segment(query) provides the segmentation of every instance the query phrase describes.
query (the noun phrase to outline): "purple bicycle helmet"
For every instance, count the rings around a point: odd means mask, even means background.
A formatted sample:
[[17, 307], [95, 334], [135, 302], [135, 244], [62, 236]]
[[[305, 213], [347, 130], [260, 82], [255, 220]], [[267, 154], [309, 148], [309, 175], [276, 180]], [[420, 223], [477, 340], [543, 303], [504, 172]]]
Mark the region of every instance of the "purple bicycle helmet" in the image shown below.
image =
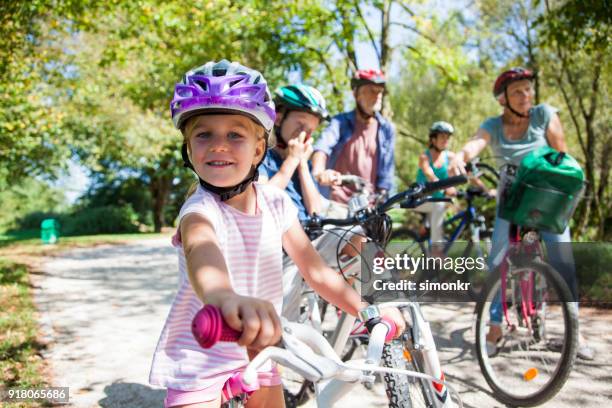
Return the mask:
[[263, 76], [257, 71], [244, 66], [236, 62], [222, 60], [218, 62], [211, 61], [186, 73], [181, 82], [176, 84], [173, 100], [170, 105], [173, 122], [177, 129], [181, 129], [188, 118], [204, 112], [235, 113], [244, 114], [263, 126], [268, 134], [272, 130], [275, 118], [275, 110], [269, 89]]

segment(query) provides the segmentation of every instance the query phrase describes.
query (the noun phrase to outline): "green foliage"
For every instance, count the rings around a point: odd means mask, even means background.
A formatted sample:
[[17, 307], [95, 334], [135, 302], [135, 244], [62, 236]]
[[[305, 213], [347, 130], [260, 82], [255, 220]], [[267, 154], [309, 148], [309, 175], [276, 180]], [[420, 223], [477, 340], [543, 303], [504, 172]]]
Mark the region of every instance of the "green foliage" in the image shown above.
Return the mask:
[[[70, 156], [69, 143], [71, 139], [63, 130], [65, 115], [59, 102], [66, 96], [54, 86], [62, 82], [65, 66], [59, 63], [63, 50], [61, 42], [65, 32], [86, 26], [80, 18], [84, 9], [93, 9], [97, 1], [83, 1], [61, 0], [51, 1], [37, 0], [4, 2], [0, 12], [0, 164], [0, 190], [8, 188], [9, 183], [30, 176], [38, 175], [55, 176]], [[55, 143], [59, 139], [66, 143]]]
[[11, 233], [32, 231], [35, 236], [40, 234], [40, 227], [43, 220], [49, 218], [54, 218], [58, 220], [62, 236], [81, 235], [90, 235], [106, 233], [126, 233], [137, 232], [139, 229], [139, 214], [135, 212], [130, 204], [122, 205], [106, 205], [102, 206], [81, 208], [69, 213], [47, 212], [37, 211], [27, 214], [16, 221], [16, 228]]
[[68, 216], [60, 217], [61, 235], [89, 235], [109, 233], [129, 233], [138, 231], [138, 215], [129, 204], [120, 207], [114, 206], [108, 206], [89, 208], [84, 209]]
[[29, 213], [20, 218], [16, 220], [16, 227], [8, 232], [13, 232], [27, 230], [40, 230], [42, 221], [49, 218], [53, 218], [58, 219], [64, 215], [56, 212], [35, 211], [30, 213]]
[[575, 261], [577, 278], [580, 287], [579, 291], [583, 300], [612, 303], [612, 275], [609, 271], [609, 267], [612, 262], [612, 245], [608, 242], [585, 242], [583, 243], [574, 243], [572, 247]]
[[570, 52], [581, 50], [588, 54], [592, 54], [598, 51], [609, 49], [612, 32], [612, 2], [604, 0], [568, 0], [561, 3], [559, 7], [553, 9], [546, 15], [542, 15], [537, 22], [542, 25], [542, 36], [548, 41], [555, 41]]
[[[32, 178], [27, 178], [22, 180], [19, 184], [14, 184], [8, 189], [4, 190], [0, 189], [0, 231], [11, 228], [20, 224], [17, 220], [29, 213], [38, 211], [43, 212], [57, 212], [67, 208], [66, 201], [63, 192], [56, 188], [48, 186], [48, 183]], [[38, 228], [40, 224], [35, 227]]]
[[152, 225], [151, 211], [152, 201], [151, 194], [145, 181], [137, 177], [122, 178], [104, 173], [99, 173], [93, 182], [88, 192], [80, 198], [78, 207], [83, 209], [107, 206], [122, 206], [129, 205], [136, 213], [138, 217], [138, 222], [142, 224]]

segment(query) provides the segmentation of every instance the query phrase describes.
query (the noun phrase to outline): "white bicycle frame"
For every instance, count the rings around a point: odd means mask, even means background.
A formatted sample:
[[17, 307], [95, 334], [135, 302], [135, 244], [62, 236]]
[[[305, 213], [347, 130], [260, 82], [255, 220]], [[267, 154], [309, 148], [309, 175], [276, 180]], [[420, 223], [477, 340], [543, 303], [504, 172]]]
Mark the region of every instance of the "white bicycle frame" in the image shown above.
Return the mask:
[[[428, 378], [434, 385], [429, 387], [428, 400], [431, 407], [442, 408], [454, 407], [443, 381], [443, 375], [436, 347], [429, 323], [425, 319], [417, 302], [394, 302], [379, 305], [379, 307], [397, 307], [403, 309], [407, 322], [409, 322], [411, 343], [414, 350], [419, 352], [422, 357], [422, 374], [408, 371], [412, 377]], [[327, 343], [331, 348], [335, 356], [341, 355], [350, 338], [357, 318], [346, 313], [341, 313], [337, 324], [332, 336]], [[318, 404], [322, 407], [328, 407], [348, 392], [355, 385], [341, 381], [323, 382], [315, 387]], [[308, 315], [302, 315], [300, 320], [314, 329], [317, 334], [323, 333], [322, 324], [323, 317], [320, 312], [318, 297], [311, 289], [305, 293]], [[354, 279], [353, 286], [359, 291], [359, 280], [361, 263], [358, 257], [354, 257], [339, 265], [346, 279]], [[369, 347], [367, 360], [374, 361], [376, 365], [380, 362], [382, 351], [382, 345], [379, 353], [373, 351], [371, 356]], [[406, 370], [400, 370], [402, 374], [406, 374]], [[372, 345], [372, 339], [368, 344]]]
[[[424, 379], [432, 382], [433, 387], [427, 387], [433, 395], [427, 395], [430, 406], [437, 408], [448, 408], [456, 406], [448, 394], [454, 394], [457, 398], [458, 406], [463, 407], [459, 395], [445, 382], [432, 332], [429, 324], [425, 319], [417, 302], [395, 302], [379, 305], [379, 307], [392, 306], [400, 308], [407, 314], [410, 328], [410, 337], [413, 349], [420, 353], [423, 373], [379, 366], [383, 351], [385, 334], [381, 336], [376, 330], [378, 325], [371, 334], [365, 361], [354, 360], [344, 363], [339, 358], [351, 335], [357, 317], [341, 313], [337, 327], [329, 343], [322, 335], [322, 322], [317, 295], [310, 291], [306, 296], [308, 307], [308, 315], [305, 320], [310, 322], [311, 326], [297, 323], [286, 323], [285, 328], [304, 336], [294, 344], [300, 344], [309, 350], [301, 360], [292, 358], [287, 350], [271, 348], [269, 352], [261, 353], [248, 365], [259, 365], [270, 358], [298, 371], [303, 377], [315, 384], [316, 401], [319, 407], [330, 407], [358, 382], [373, 382], [372, 372], [392, 373]], [[355, 262], [355, 257], [339, 267], [346, 278], [356, 277], [354, 285], [359, 286], [360, 262]], [[353, 213], [368, 203], [367, 193], [363, 192], [352, 198], [349, 208]], [[317, 376], [309, 372], [300, 371], [299, 366], [305, 362], [315, 362], [323, 375]], [[320, 352], [328, 361], [323, 360], [316, 356], [310, 347]], [[318, 371], [313, 365], [312, 369]]]
[[[282, 319], [284, 348], [276, 347], [269, 347], [261, 351], [247, 366], [242, 377], [244, 383], [253, 385], [257, 380], [257, 369], [263, 365], [268, 360], [272, 360], [295, 371], [306, 379], [315, 384], [316, 402], [318, 407], [325, 408], [331, 407], [358, 383], [374, 381], [374, 373], [391, 373], [420, 378], [439, 383], [448, 397], [447, 391], [456, 396], [457, 405], [462, 408], [462, 403], [457, 392], [445, 382], [433, 376], [413, 371], [379, 366], [382, 357], [384, 342], [388, 328], [384, 323], [376, 324], [371, 333], [366, 358], [343, 362], [325, 338], [315, 329], [305, 324], [295, 323]], [[447, 408], [456, 406], [449, 396], [444, 405], [433, 405]]]

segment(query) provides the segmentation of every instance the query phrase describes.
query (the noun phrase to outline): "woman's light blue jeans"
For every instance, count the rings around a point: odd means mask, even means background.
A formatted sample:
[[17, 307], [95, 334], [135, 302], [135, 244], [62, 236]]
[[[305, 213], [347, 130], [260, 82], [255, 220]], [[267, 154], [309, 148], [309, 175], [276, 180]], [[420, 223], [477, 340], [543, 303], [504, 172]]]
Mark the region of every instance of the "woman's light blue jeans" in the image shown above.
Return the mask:
[[[540, 232], [541, 238], [545, 242], [547, 249], [547, 261], [552, 266], [560, 273], [566, 282], [572, 295], [573, 300], [577, 301], [577, 282], [573, 253], [571, 248], [570, 231], [568, 226], [562, 234], [556, 234], [545, 232]], [[487, 263], [490, 271], [501, 264], [509, 247], [509, 241], [510, 223], [496, 215], [492, 240], [492, 246]], [[491, 324], [501, 324], [503, 311], [499, 291], [492, 301], [490, 312], [490, 320]]]

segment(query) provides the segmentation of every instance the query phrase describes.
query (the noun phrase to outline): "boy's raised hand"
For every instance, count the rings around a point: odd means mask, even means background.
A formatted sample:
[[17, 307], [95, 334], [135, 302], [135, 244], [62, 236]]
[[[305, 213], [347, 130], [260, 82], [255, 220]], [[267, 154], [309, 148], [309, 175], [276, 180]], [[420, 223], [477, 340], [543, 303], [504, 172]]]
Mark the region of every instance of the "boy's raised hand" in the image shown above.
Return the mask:
[[301, 131], [297, 138], [292, 139], [287, 143], [288, 147], [288, 154], [300, 160], [300, 162], [309, 160], [313, 150], [312, 145], [312, 141], [309, 137], [307, 140], [307, 134], [305, 131]]

